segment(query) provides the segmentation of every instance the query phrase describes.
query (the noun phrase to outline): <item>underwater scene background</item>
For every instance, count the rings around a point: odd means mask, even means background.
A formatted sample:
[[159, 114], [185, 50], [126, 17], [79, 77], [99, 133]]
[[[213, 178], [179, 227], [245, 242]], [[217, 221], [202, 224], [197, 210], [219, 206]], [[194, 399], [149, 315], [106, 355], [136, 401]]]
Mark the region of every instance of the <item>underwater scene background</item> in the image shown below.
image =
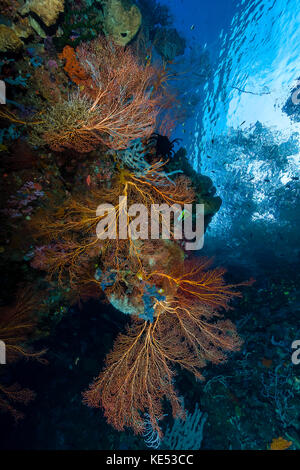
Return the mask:
[[[1, 449], [194, 450], [300, 450], [299, 307], [299, 213], [300, 81], [298, 54], [300, 43], [300, 6], [298, 0], [50, 0], [0, 0], [0, 91], [1, 213], [0, 252], [2, 271], [0, 315], [0, 338], [6, 348], [6, 363], [0, 360]], [[169, 240], [131, 241], [118, 239], [101, 241], [96, 237], [97, 207], [101, 202], [116, 204], [122, 194], [133, 204], [204, 203], [204, 248], [188, 254], [183, 241]]]

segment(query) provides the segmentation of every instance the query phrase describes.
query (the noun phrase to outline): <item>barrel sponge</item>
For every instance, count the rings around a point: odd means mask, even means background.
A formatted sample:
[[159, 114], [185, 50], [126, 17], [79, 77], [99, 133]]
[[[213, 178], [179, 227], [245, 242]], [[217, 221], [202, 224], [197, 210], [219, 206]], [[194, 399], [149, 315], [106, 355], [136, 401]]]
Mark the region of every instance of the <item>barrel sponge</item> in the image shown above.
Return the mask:
[[104, 13], [103, 29], [106, 35], [112, 39], [116, 45], [124, 46], [132, 40], [137, 33], [141, 25], [142, 17], [140, 10], [131, 0], [107, 0], [105, 4]]

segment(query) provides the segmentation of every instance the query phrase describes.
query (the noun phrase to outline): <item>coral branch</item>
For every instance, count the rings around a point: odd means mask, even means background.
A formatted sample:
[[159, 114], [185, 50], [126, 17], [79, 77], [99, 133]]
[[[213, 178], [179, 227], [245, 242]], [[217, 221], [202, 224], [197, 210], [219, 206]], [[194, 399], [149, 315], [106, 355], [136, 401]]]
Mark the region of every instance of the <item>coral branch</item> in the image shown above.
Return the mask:
[[114, 350], [107, 356], [106, 368], [84, 394], [84, 402], [93, 407], [103, 407], [109, 423], [119, 430], [123, 430], [125, 426], [130, 427], [138, 434], [142, 433], [145, 425], [143, 415], [147, 410], [153, 428], [159, 431], [157, 422], [162, 415], [162, 399], [165, 395], [171, 402], [174, 416], [180, 414], [181, 410], [180, 403], [173, 386], [173, 372], [167, 362], [166, 358], [156, 346], [157, 341], [154, 335], [154, 325], [150, 325], [145, 322], [133, 321], [132, 325], [128, 330], [126, 335], [120, 334], [115, 343]]

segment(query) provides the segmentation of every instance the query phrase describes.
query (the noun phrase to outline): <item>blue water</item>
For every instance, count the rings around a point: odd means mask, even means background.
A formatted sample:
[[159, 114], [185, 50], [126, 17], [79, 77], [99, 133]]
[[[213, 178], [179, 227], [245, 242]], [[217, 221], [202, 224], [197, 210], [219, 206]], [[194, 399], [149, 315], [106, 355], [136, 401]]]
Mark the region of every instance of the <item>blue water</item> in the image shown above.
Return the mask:
[[300, 33], [300, 2], [296, 0], [251, 0], [233, 1], [162, 0], [171, 7], [177, 29], [187, 40], [186, 62], [191, 50], [207, 50], [212, 66], [212, 74], [209, 80], [195, 88], [194, 83], [186, 81], [182, 86], [198, 95], [200, 101], [194, 114], [176, 131], [183, 139], [191, 161], [196, 169], [211, 177], [223, 202], [222, 208], [214, 218], [207, 232], [204, 249], [208, 252], [226, 254], [228, 261], [242, 263], [255, 269], [268, 264], [280, 264], [282, 260], [295, 261], [299, 253], [297, 246], [298, 238], [296, 228], [299, 224], [299, 140], [300, 125], [284, 112], [282, 108], [290, 97], [300, 75], [299, 55]]

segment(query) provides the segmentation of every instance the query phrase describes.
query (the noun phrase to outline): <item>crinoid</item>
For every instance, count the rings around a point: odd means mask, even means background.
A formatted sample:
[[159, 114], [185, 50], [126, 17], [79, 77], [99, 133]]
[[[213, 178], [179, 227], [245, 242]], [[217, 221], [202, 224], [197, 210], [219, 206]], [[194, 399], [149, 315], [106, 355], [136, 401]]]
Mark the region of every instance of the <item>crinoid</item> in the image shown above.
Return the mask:
[[149, 145], [153, 145], [155, 147], [156, 157], [158, 157], [171, 158], [174, 154], [175, 153], [174, 148], [175, 144], [179, 143], [181, 139], [173, 139], [171, 142], [168, 136], [164, 136], [157, 133], [153, 133], [150, 138], [149, 141]]

